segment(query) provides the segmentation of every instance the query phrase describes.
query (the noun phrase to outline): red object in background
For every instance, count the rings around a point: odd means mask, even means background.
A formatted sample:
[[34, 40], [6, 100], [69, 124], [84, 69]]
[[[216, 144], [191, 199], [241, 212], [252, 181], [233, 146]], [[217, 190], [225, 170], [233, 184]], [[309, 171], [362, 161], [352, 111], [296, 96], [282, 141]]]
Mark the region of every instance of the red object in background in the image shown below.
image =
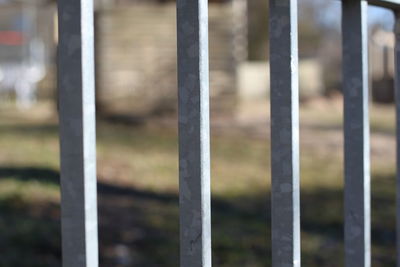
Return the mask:
[[0, 45], [18, 46], [23, 44], [24, 42], [24, 37], [22, 32], [12, 31], [0, 31]]

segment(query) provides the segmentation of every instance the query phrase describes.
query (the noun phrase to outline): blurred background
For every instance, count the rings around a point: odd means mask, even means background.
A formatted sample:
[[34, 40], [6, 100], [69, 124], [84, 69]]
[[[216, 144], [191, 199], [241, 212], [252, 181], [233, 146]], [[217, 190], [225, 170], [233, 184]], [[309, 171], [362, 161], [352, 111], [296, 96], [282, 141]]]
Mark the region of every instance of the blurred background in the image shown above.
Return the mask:
[[[95, 0], [97, 122], [98, 134], [98, 170], [100, 253], [101, 266], [178, 266], [179, 254], [176, 41], [175, 2], [166, 0]], [[61, 266], [58, 121], [56, 80], [57, 30], [56, 0], [0, 0], [0, 266]], [[211, 122], [212, 130], [212, 191], [213, 261], [216, 266], [270, 266], [270, 173], [268, 25], [268, 0], [210, 0], [209, 8]], [[342, 122], [340, 1], [299, 0], [299, 38], [300, 70], [302, 255], [304, 266], [343, 266], [343, 151]], [[394, 71], [394, 55], [393, 16], [390, 11], [370, 7], [369, 12], [369, 32], [372, 187], [372, 266], [395, 266], [395, 241], [395, 125], [393, 75]]]

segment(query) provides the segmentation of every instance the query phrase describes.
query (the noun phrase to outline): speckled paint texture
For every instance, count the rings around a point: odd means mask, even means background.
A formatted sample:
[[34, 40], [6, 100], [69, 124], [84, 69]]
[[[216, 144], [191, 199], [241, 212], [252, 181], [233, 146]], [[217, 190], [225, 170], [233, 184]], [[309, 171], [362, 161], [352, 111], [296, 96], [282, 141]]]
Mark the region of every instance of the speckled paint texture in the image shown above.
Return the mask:
[[345, 207], [345, 266], [349, 267], [360, 266], [367, 267], [371, 266], [370, 229], [370, 160], [368, 100], [368, 54], [367, 9], [368, 5], [366, 1], [344, 0], [342, 4], [343, 15], [342, 20], [343, 44], [343, 83], [344, 105], [344, 125], [345, 195], [344, 203]]
[[300, 183], [299, 166], [299, 112], [298, 57], [298, 35], [297, 0], [270, 0], [270, 25], [271, 103], [271, 133], [272, 205], [272, 267], [297, 267], [301, 266], [300, 251], [300, 200], [299, 187]]
[[178, 68], [179, 106], [179, 147], [180, 171], [180, 267], [211, 267], [211, 219], [210, 196], [210, 157], [209, 114], [209, 89], [208, 36], [208, 0], [177, 0], [177, 7]]

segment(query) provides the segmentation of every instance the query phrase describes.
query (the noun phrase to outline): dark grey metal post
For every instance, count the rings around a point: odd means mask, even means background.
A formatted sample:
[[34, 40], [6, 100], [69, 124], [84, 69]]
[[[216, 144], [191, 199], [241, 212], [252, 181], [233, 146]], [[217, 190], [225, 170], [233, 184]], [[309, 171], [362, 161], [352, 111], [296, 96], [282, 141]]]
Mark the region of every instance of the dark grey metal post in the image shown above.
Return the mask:
[[[394, 30], [395, 34], [395, 67], [395, 88], [396, 110], [397, 146], [397, 194], [396, 198], [397, 212], [397, 251], [400, 251], [400, 11], [395, 11], [395, 26]], [[400, 267], [400, 253], [397, 253], [397, 266]]]
[[342, 21], [343, 43], [343, 82], [344, 108], [345, 178], [345, 266], [350, 267], [361, 266], [366, 267], [370, 267], [370, 183], [369, 132], [368, 99], [368, 61], [367, 2], [363, 0], [342, 0], [342, 7], [343, 13]]
[[98, 267], [97, 209], [96, 179], [95, 116], [94, 59], [93, 5], [92, 0], [58, 0], [59, 19], [58, 76], [61, 160], [62, 249], [63, 267]]
[[182, 267], [211, 267], [211, 261], [210, 185], [209, 110], [208, 43], [208, 0], [177, 0], [178, 64], [179, 104], [179, 142], [180, 164], [180, 259]]
[[271, 84], [271, 121], [272, 173], [272, 262], [274, 267], [300, 266], [300, 222], [299, 143], [299, 104], [298, 81], [298, 35], [297, 0], [270, 0], [270, 44]]

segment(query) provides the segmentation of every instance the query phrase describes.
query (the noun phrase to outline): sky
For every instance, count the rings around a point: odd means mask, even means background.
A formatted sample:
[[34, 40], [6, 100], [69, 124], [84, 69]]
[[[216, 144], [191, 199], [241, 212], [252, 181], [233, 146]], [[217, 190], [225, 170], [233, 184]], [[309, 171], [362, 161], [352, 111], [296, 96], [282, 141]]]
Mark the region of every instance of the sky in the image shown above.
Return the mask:
[[375, 7], [371, 7], [370, 5], [369, 10], [369, 18], [370, 22], [377, 22], [383, 25], [384, 25], [387, 30], [391, 30], [393, 27], [394, 23], [394, 19], [393, 12], [389, 10], [381, 8]]

